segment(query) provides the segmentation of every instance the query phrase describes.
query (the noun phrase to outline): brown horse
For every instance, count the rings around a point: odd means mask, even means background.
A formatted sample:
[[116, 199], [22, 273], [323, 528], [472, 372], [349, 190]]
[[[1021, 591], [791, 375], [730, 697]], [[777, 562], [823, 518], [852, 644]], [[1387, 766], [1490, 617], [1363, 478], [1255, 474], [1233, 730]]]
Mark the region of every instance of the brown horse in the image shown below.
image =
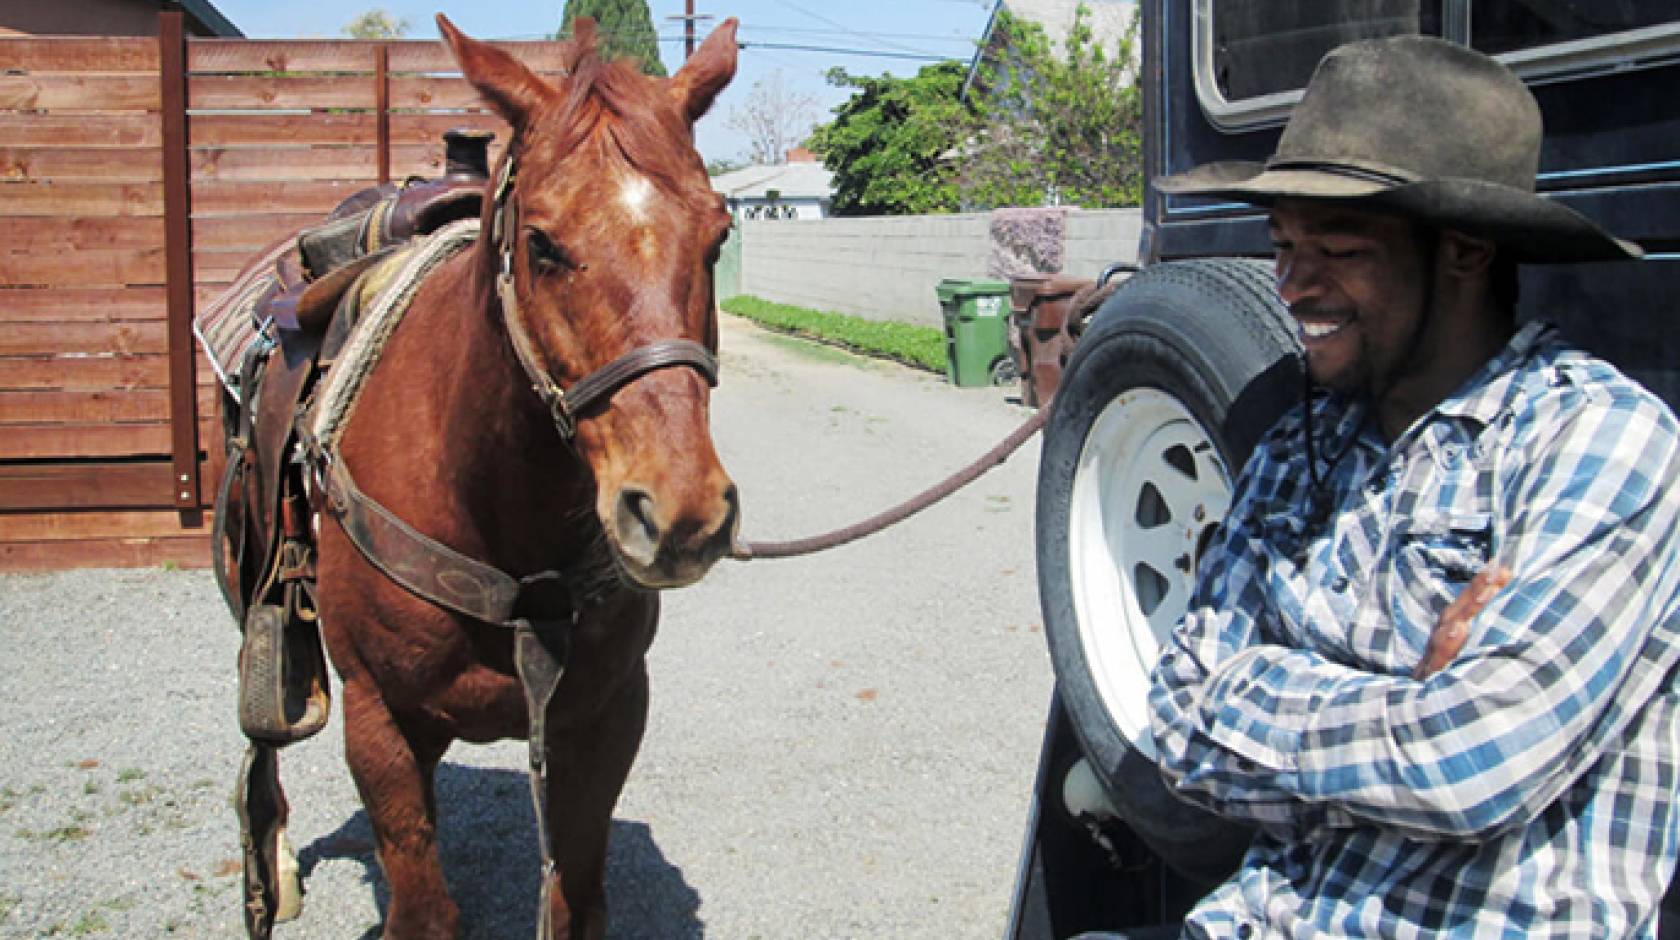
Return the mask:
[[[605, 934], [604, 871], [610, 816], [643, 734], [648, 698], [644, 656], [656, 629], [659, 589], [691, 584], [731, 547], [737, 523], [737, 493], [708, 436], [709, 373], [693, 361], [644, 363], [568, 414], [549, 400], [634, 349], [665, 346], [716, 351], [711, 267], [730, 221], [693, 145], [692, 126], [735, 73], [735, 20], [725, 21], [670, 81], [644, 77], [628, 62], [602, 62], [595, 53], [593, 24], [580, 20], [565, 58], [566, 78], [552, 85], [497, 48], [462, 35], [440, 14], [439, 25], [465, 75], [513, 129], [504, 199], [486, 203], [479, 243], [433, 270], [361, 388], [332, 459], [353, 468], [359, 489], [419, 533], [513, 576], [559, 571], [595, 587], [569, 601], [570, 654], [546, 718], [546, 819], [555, 867], [544, 875], [544, 928], [559, 937], [596, 938]], [[485, 742], [528, 734], [528, 710], [515, 669], [514, 631], [443, 608], [397, 584], [370, 561], [330, 511], [319, 520], [318, 606], [323, 637], [342, 682], [347, 760], [372, 823], [390, 895], [384, 930], [392, 940], [456, 937], [459, 910], [447, 894], [437, 848], [433, 772], [452, 741]]]

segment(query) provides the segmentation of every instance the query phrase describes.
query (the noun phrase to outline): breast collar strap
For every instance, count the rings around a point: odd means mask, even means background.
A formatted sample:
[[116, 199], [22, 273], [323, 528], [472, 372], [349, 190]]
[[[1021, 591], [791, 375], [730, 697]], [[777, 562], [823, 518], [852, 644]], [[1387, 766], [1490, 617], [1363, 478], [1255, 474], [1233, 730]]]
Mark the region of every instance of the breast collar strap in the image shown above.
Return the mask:
[[715, 356], [702, 344], [686, 339], [663, 339], [632, 349], [575, 383], [570, 390], [562, 389], [543, 365], [537, 349], [520, 317], [513, 269], [517, 227], [517, 207], [511, 198], [516, 174], [511, 154], [502, 164], [493, 193], [493, 209], [490, 234], [497, 257], [496, 291], [510, 343], [535, 393], [547, 407], [562, 439], [570, 443], [575, 437], [578, 419], [610, 398], [613, 393], [646, 373], [673, 366], [693, 367], [713, 388], [717, 385], [718, 367]]

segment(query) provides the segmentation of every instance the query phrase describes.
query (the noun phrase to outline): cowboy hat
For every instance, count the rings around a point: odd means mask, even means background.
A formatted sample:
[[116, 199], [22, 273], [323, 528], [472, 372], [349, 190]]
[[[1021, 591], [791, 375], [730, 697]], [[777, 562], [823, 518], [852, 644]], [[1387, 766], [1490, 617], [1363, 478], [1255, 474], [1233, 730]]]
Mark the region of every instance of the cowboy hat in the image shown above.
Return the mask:
[[1264, 164], [1234, 161], [1211, 163], [1155, 182], [1166, 193], [1220, 196], [1266, 206], [1280, 198], [1345, 200], [1496, 242], [1521, 262], [1566, 262], [1641, 258], [1641, 247], [1608, 234], [1583, 216], [1534, 192], [1542, 138], [1542, 118], [1536, 101], [1521, 80], [1501, 64], [1467, 48], [1432, 37], [1409, 35], [1349, 43], [1330, 51], [1320, 63], [1281, 136], [1275, 154]]

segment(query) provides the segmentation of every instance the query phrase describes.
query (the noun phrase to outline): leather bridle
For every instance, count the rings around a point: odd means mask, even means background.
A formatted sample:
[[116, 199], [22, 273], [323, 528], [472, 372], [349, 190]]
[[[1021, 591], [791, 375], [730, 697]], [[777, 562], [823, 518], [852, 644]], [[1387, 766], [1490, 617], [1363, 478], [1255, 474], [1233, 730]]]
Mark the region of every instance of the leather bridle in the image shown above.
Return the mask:
[[548, 409], [562, 439], [570, 443], [575, 437], [578, 419], [605, 402], [617, 390], [648, 373], [673, 366], [693, 367], [712, 388], [717, 386], [718, 368], [716, 357], [702, 344], [686, 339], [662, 339], [631, 349], [577, 382], [569, 390], [561, 388], [541, 362], [536, 347], [519, 316], [513, 269], [518, 213], [512, 194], [516, 174], [512, 152], [504, 160], [494, 189], [490, 239], [497, 258], [496, 291], [510, 343], [537, 396]]

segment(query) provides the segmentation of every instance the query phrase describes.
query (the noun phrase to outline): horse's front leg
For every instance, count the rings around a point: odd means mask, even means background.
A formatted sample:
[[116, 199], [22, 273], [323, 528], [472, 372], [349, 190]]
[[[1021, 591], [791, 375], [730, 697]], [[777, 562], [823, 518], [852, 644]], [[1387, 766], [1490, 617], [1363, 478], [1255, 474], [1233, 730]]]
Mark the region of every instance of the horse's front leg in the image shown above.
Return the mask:
[[434, 770], [450, 743], [447, 736], [422, 734], [402, 726], [367, 679], [345, 677], [344, 690], [346, 758], [375, 834], [379, 860], [391, 891], [383, 932], [384, 940], [454, 940], [458, 933], [459, 910], [448, 894], [436, 842], [436, 804], [433, 789]]
[[[569, 671], [551, 714], [548, 738], [547, 827], [557, 869], [548, 886], [551, 923], [555, 940], [598, 940], [606, 936], [607, 922], [604, 881], [613, 811], [641, 741], [645, 727], [649, 700], [645, 653], [657, 608], [651, 597], [646, 605], [637, 604], [624, 622], [613, 624], [622, 661], [608, 673], [618, 680], [608, 691], [590, 687], [601, 679], [582, 668]], [[575, 719], [566, 713], [576, 708], [584, 713]]]

